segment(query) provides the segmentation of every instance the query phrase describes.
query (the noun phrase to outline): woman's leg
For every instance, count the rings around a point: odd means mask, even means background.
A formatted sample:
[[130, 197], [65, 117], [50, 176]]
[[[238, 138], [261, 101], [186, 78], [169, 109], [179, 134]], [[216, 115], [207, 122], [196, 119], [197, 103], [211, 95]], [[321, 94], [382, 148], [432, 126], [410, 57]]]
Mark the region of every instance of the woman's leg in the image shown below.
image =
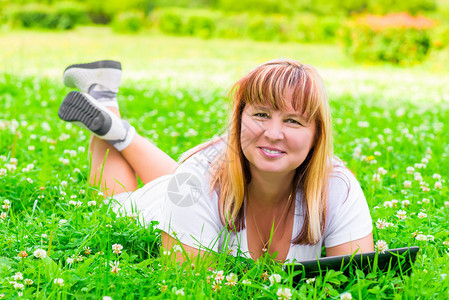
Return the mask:
[[100, 185], [100, 189], [106, 196], [110, 196], [124, 192], [129, 192], [135, 190], [137, 187], [137, 182], [136, 173], [123, 156], [113, 147], [107, 142], [93, 135], [92, 135], [89, 148], [92, 159], [92, 163], [90, 175], [90, 183], [95, 186]]
[[[147, 140], [136, 134], [134, 128], [122, 122], [116, 98], [121, 75], [121, 64], [113, 61], [99, 61], [94, 63], [72, 65], [65, 70], [63, 78], [66, 86], [79, 88], [84, 94], [75, 92], [69, 93], [64, 100], [58, 114], [63, 120], [81, 122], [86, 127], [101, 137], [92, 136], [89, 148], [92, 156], [92, 167], [90, 177], [91, 184], [100, 186], [104, 194], [108, 196], [116, 194], [135, 190], [137, 186], [136, 173], [145, 184], [163, 175], [172, 173], [177, 168], [177, 163], [169, 156]], [[106, 127], [111, 129], [103, 131]], [[109, 122], [108, 126], [102, 126]]]
[[173, 173], [178, 166], [178, 163], [156, 146], [140, 135], [136, 134], [131, 144], [120, 153], [122, 155], [144, 183], [147, 183], [161, 176]]
[[[168, 155], [146, 139], [136, 133], [130, 145], [120, 152], [109, 143], [93, 135], [92, 136], [89, 149], [92, 155], [92, 167], [90, 177], [91, 184], [96, 185], [100, 184], [103, 193], [108, 196], [119, 193], [132, 191], [137, 188], [136, 173], [144, 184], [164, 175], [171, 174], [178, 166], [177, 162]], [[108, 108], [118, 116], [120, 116], [118, 109], [112, 108]]]

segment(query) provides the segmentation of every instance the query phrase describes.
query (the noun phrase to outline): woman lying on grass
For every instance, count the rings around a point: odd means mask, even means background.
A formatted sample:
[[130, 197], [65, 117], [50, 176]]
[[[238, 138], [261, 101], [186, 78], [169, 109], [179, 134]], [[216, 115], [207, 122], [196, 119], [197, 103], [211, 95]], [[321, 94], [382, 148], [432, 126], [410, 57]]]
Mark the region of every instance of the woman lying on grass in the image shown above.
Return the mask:
[[[138, 212], [145, 222], [158, 221], [164, 247], [168, 249], [179, 243], [188, 254], [196, 255], [211, 251], [232, 253], [257, 259], [266, 253], [275, 254], [278, 261], [300, 261], [320, 257], [323, 244], [328, 256], [373, 251], [372, 222], [367, 203], [359, 184], [351, 172], [332, 153], [331, 118], [327, 97], [322, 79], [313, 67], [291, 60], [273, 60], [259, 66], [235, 84], [232, 95], [233, 103], [226, 135], [190, 150], [178, 163], [154, 145], [136, 133], [135, 129], [120, 116], [116, 96], [121, 76], [121, 64], [114, 61], [103, 61], [69, 66], [64, 73], [64, 83], [81, 91], [70, 92], [61, 104], [58, 115], [65, 121], [81, 123], [93, 133], [89, 148], [92, 154], [92, 169], [89, 181], [95, 185], [100, 184], [105, 195], [113, 197], [117, 202], [115, 208], [120, 214]], [[138, 190], [136, 175], [146, 184]]]

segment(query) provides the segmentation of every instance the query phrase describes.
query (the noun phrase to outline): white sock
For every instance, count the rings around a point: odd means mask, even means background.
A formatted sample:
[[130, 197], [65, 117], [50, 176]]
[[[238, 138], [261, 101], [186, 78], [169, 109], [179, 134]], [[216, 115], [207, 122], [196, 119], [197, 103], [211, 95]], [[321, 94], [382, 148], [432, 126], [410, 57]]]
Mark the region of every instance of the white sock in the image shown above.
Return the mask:
[[104, 139], [108, 142], [113, 146], [119, 151], [122, 151], [130, 145], [134, 138], [136, 133], [136, 131], [134, 127], [130, 125], [127, 121], [122, 119], [122, 124], [126, 131], [126, 134], [121, 138], [112, 140], [110, 139]]
[[117, 98], [117, 92], [112, 91], [108, 88], [107, 87], [100, 84], [92, 84], [89, 88], [88, 94], [90, 95], [105, 106], [108, 107], [112, 107], [119, 108]]

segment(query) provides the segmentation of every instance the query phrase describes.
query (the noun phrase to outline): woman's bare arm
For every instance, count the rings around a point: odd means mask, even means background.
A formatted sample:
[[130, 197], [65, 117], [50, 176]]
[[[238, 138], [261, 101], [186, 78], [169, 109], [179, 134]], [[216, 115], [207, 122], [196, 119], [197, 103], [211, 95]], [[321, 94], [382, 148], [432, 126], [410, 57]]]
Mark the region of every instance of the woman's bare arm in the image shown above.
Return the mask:
[[332, 247], [326, 248], [326, 256], [349, 255], [358, 250], [357, 253], [364, 253], [374, 251], [373, 237], [371, 232], [370, 234], [363, 238]]

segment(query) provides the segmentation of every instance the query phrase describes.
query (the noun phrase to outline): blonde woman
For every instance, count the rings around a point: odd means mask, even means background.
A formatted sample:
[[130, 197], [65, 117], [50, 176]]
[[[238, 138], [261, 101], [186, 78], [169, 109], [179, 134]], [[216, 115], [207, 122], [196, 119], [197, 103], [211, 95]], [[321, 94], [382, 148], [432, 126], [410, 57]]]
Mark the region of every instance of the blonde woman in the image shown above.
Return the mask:
[[[279, 261], [300, 261], [319, 257], [323, 245], [327, 256], [373, 251], [372, 222], [367, 203], [359, 184], [351, 172], [333, 155], [330, 111], [323, 81], [314, 68], [289, 59], [268, 61], [257, 67], [235, 84], [232, 94], [233, 103], [227, 133], [220, 138], [201, 145], [186, 153], [179, 163], [139, 135], [129, 123], [121, 119], [116, 98], [122, 69], [118, 62], [104, 61], [69, 66], [63, 74], [66, 86], [78, 88], [80, 92], [70, 92], [61, 105], [58, 115], [65, 121], [80, 123], [93, 133], [90, 145], [94, 165], [89, 178], [92, 184], [100, 184], [106, 195], [111, 196], [117, 201], [115, 208], [118, 213], [139, 213], [144, 222], [158, 220], [164, 247], [168, 249], [175, 244], [181, 244], [187, 252], [195, 255], [209, 251], [226, 252], [257, 259], [266, 253], [274, 254]], [[146, 184], [138, 190], [136, 174]]]

